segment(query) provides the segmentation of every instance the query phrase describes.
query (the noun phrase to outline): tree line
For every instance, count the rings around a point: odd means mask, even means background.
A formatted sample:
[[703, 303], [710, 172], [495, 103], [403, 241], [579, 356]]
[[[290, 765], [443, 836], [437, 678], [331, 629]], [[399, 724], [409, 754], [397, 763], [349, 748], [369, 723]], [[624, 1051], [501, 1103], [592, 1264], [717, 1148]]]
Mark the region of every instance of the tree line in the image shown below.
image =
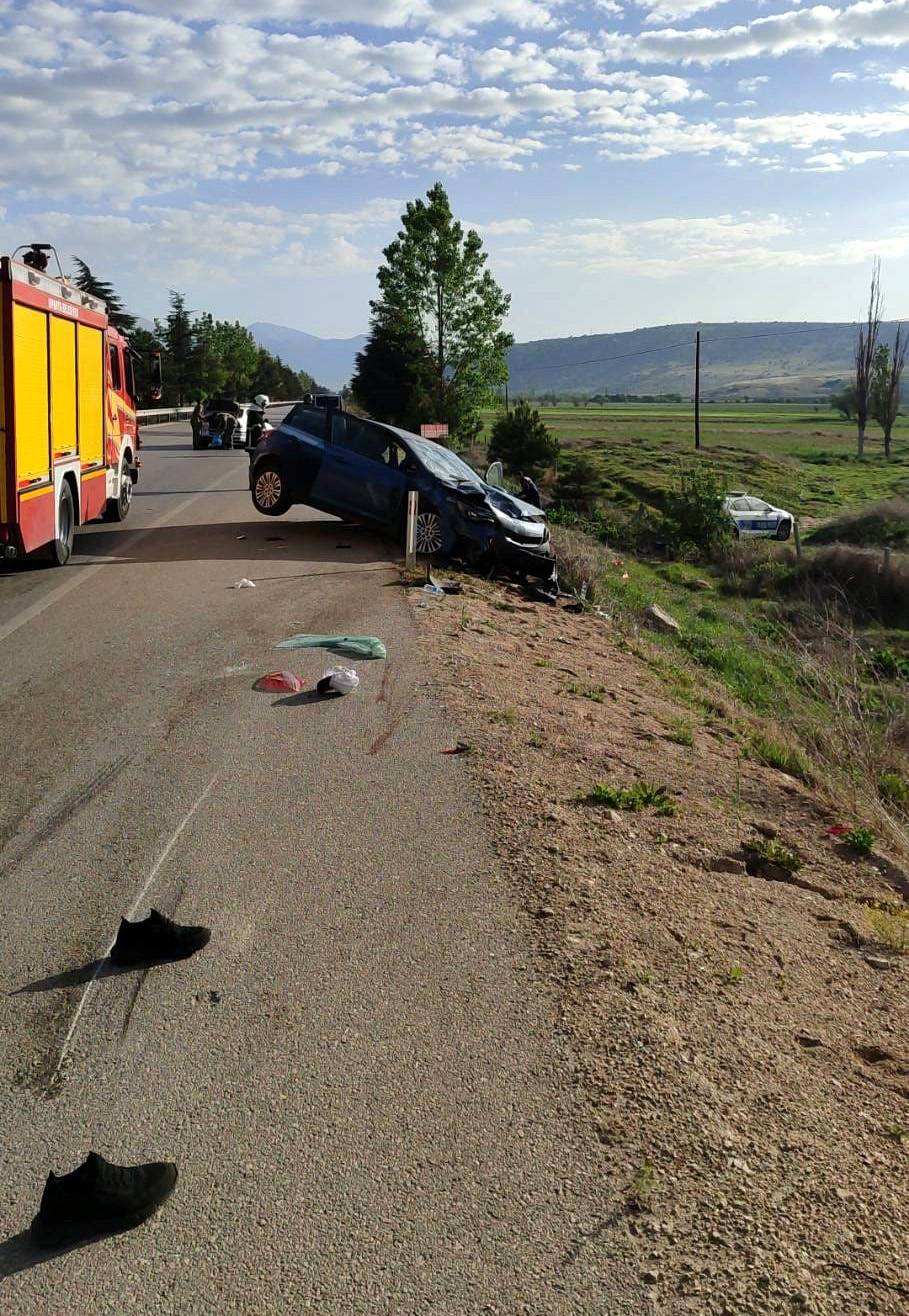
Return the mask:
[[250, 332], [237, 321], [217, 320], [208, 312], [186, 310], [184, 293], [170, 291], [168, 315], [163, 320], [155, 319], [153, 332], [142, 328], [124, 306], [113, 285], [96, 276], [84, 260], [75, 257], [73, 275], [76, 286], [106, 302], [109, 321], [127, 337], [136, 354], [137, 391], [143, 402], [150, 399], [154, 380], [150, 360], [160, 353], [163, 378], [162, 405], [186, 405], [207, 397], [227, 396], [246, 401], [261, 392], [275, 399], [292, 399], [319, 389], [315, 379], [305, 371], [296, 371], [256, 342]]

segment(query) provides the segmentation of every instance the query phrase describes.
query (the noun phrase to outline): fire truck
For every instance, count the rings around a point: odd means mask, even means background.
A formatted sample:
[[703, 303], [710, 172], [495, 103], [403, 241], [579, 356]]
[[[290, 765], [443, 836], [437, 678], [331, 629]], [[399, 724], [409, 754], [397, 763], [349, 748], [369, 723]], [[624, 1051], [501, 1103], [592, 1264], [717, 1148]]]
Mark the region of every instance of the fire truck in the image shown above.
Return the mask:
[[109, 321], [105, 303], [75, 287], [61, 272], [57, 277], [47, 273], [49, 244], [36, 244], [0, 259], [0, 558], [15, 559], [46, 548], [51, 563], [64, 566], [72, 554], [75, 527], [102, 517], [119, 522], [127, 516], [140, 464], [133, 355], [125, 338]]

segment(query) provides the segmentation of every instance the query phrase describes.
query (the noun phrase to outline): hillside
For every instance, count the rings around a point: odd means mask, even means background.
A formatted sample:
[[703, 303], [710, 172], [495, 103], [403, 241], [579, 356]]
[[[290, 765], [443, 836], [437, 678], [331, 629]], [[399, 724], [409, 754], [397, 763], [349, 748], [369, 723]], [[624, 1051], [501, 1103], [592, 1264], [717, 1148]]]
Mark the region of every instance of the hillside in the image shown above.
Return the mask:
[[[693, 395], [694, 347], [697, 328], [702, 334], [701, 385], [703, 398], [803, 399], [824, 396], [844, 386], [851, 375], [855, 327], [846, 323], [807, 322], [723, 322], [675, 324], [618, 333], [538, 340], [514, 345], [507, 354], [512, 395], [577, 394]], [[356, 354], [366, 342], [365, 334], [345, 339], [327, 339], [285, 326], [258, 321], [248, 327], [257, 341], [295, 369], [304, 369], [329, 387], [341, 387], [350, 380]], [[885, 341], [892, 340], [896, 324], [885, 325]]]
[[[855, 327], [841, 323], [769, 322], [675, 324], [620, 333], [542, 340], [514, 345], [509, 354], [510, 388], [513, 394], [576, 393], [681, 394], [684, 399], [693, 393], [695, 333], [699, 327], [702, 335], [701, 385], [704, 398], [801, 398], [825, 395], [844, 385], [851, 373]], [[892, 339], [896, 323], [886, 325], [886, 340]]]
[[290, 327], [263, 322], [258, 322], [247, 326], [258, 344], [279, 357], [293, 369], [306, 371], [327, 387], [339, 388], [347, 384], [353, 371], [355, 357], [366, 341], [365, 335], [360, 335], [347, 339], [322, 338]]

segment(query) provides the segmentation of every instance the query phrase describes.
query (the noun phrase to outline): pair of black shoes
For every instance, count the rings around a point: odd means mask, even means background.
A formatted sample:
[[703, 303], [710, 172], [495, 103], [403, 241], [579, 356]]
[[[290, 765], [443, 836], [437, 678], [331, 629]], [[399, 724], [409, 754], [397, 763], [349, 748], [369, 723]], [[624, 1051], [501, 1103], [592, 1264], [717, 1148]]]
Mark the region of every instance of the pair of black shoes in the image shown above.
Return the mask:
[[[67, 1246], [99, 1235], [131, 1229], [146, 1221], [173, 1193], [177, 1180], [177, 1168], [173, 1163], [157, 1162], [128, 1167], [116, 1166], [92, 1151], [82, 1166], [66, 1176], [48, 1175], [38, 1214], [32, 1224], [31, 1237], [38, 1246], [51, 1249]], [[208, 944], [212, 932], [207, 927], [178, 925], [153, 909], [147, 919], [135, 924], [123, 919], [109, 957], [114, 964], [122, 967], [185, 959]]]

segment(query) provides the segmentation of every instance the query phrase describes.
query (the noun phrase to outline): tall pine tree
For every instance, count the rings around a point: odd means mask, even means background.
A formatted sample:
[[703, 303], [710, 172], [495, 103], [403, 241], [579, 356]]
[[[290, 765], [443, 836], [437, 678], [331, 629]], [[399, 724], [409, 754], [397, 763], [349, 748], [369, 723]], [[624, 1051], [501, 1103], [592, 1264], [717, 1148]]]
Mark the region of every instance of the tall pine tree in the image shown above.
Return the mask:
[[[480, 428], [478, 409], [494, 400], [496, 388], [508, 377], [505, 354], [513, 339], [503, 326], [511, 302], [486, 268], [487, 255], [475, 230], [466, 231], [453, 215], [445, 188], [437, 182], [423, 199], [408, 203], [396, 238], [384, 251], [384, 262], [377, 274], [380, 296], [372, 302], [372, 335], [357, 367], [361, 386], [364, 367], [375, 353], [387, 380], [395, 379], [399, 398], [394, 413], [412, 415], [419, 406], [423, 419], [448, 422], [453, 437], [463, 442], [471, 440]], [[396, 352], [400, 358], [394, 369], [390, 359]]]
[[136, 329], [136, 318], [126, 311], [122, 301], [116, 293], [113, 285], [98, 278], [81, 258], [73, 256], [74, 269], [72, 278], [75, 284], [80, 290], [98, 298], [106, 303], [109, 321], [128, 338]]

